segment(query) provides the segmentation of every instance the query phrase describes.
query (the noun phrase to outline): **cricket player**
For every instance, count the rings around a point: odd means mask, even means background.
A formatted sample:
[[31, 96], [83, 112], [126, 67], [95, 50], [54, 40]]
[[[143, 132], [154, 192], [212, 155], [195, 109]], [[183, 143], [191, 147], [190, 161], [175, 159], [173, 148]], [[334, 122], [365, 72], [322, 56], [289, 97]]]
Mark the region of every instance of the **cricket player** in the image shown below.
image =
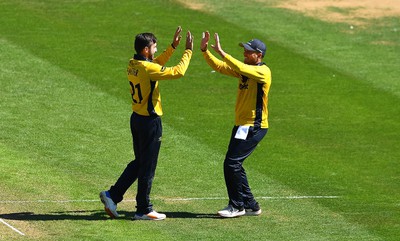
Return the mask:
[[235, 124], [232, 131], [229, 145], [224, 162], [224, 176], [229, 198], [229, 203], [227, 207], [217, 212], [220, 216], [228, 218], [246, 215], [261, 215], [261, 210], [251, 191], [243, 164], [244, 160], [252, 153], [258, 144], [268, 132], [268, 95], [271, 83], [271, 71], [263, 61], [266, 51], [266, 47], [264, 43], [258, 39], [254, 39], [238, 45], [244, 48], [244, 63], [234, 58], [222, 50], [218, 34], [214, 35], [215, 41], [215, 45], [210, 45], [220, 56], [223, 60], [216, 58], [208, 49], [208, 44], [210, 37], [209, 32], [204, 32], [200, 48], [207, 63], [216, 71], [226, 75], [238, 78], [239, 82], [238, 84], [237, 97], [235, 111]]
[[176, 66], [170, 67], [165, 67], [165, 65], [180, 42], [182, 28], [179, 26], [175, 32], [172, 44], [160, 55], [155, 58], [154, 56], [157, 51], [157, 38], [151, 33], [141, 33], [136, 36], [134, 45], [136, 53], [129, 62], [127, 72], [132, 100], [132, 114], [130, 120], [130, 126], [133, 139], [133, 147], [136, 159], [130, 162], [114, 185], [107, 191], [100, 192], [100, 198], [108, 215], [113, 218], [118, 217], [117, 208], [117, 204], [123, 200], [123, 197], [128, 188], [137, 180], [136, 211], [133, 220], [162, 220], [166, 218], [165, 214], [159, 213], [153, 210], [153, 206], [150, 202], [150, 193], [155, 172], [161, 143], [162, 133], [161, 117], [163, 113], [161, 103], [158, 81], [178, 78], [183, 77], [189, 65], [192, 56], [193, 42], [192, 34], [189, 30], [186, 35], [186, 48], [180, 61]]

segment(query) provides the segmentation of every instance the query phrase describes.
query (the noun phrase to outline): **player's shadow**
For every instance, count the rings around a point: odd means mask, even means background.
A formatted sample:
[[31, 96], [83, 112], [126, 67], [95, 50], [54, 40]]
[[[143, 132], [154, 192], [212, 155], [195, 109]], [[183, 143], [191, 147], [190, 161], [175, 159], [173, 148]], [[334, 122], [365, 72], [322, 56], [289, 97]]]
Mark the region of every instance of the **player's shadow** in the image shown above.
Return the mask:
[[[4, 219], [13, 220], [39, 221], [46, 221], [69, 220], [85, 220], [89, 221], [108, 220], [110, 219], [103, 210], [79, 210], [77, 211], [70, 211], [54, 212], [39, 214], [32, 212], [24, 212], [4, 214], [0, 214], [0, 218]], [[208, 218], [218, 218], [217, 214], [192, 213], [188, 212], [162, 212], [166, 214], [167, 218], [176, 219], [180, 219], [187, 218], [191, 219]], [[126, 219], [130, 220], [134, 216], [134, 212], [117, 211], [121, 215], [116, 219]]]
[[165, 214], [166, 214], [167, 218], [172, 218], [181, 219], [185, 218], [196, 219], [209, 219], [220, 218], [217, 214], [211, 213], [213, 214], [199, 213], [181, 212], [161, 212]]

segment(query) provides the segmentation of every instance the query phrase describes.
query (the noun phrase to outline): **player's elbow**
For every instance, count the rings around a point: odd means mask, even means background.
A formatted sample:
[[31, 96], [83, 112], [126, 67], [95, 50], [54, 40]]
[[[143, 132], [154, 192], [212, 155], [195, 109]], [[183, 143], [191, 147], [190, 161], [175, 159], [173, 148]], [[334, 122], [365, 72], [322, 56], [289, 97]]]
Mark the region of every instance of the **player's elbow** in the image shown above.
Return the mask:
[[186, 72], [186, 69], [176, 69], [172, 72], [174, 72], [173, 75], [174, 78], [180, 78], [184, 76]]

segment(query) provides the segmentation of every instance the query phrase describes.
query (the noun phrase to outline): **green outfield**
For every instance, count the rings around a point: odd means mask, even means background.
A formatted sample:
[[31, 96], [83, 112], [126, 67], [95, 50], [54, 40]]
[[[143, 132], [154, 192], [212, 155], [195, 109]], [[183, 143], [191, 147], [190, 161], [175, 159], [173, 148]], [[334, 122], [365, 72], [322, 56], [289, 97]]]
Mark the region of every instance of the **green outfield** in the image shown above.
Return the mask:
[[[349, 24], [326, 22], [274, 6], [275, 1], [262, 1], [196, 0], [190, 8], [174, 0], [140, 1], [71, 0], [19, 1], [1, 0], [0, 9], [0, 240], [364, 240], [397, 240], [400, 235], [400, 70], [400, 17], [390, 17], [371, 20], [363, 27], [349, 28]], [[160, 82], [163, 105], [163, 141], [151, 196], [156, 210], [167, 214], [167, 219], [159, 222], [131, 221], [135, 208], [136, 185], [126, 194], [126, 200], [119, 205], [120, 218], [113, 220], [107, 217], [98, 198], [98, 193], [112, 185], [133, 156], [129, 122], [131, 112], [129, 88], [126, 72], [128, 60], [133, 54], [133, 38], [139, 32], [153, 32], [158, 38], [158, 51], [168, 47], [178, 24], [193, 33], [195, 46], [192, 60], [184, 79]], [[237, 80], [214, 73], [204, 60], [199, 49], [201, 33], [206, 30], [219, 33], [223, 49], [238, 59], [243, 59], [243, 51], [237, 43], [255, 38], [263, 39], [267, 45], [266, 62], [273, 72], [269, 103], [270, 127], [268, 134], [244, 164], [252, 189], [263, 210], [261, 217], [217, 218], [216, 212], [227, 204], [222, 165], [233, 124]], [[177, 65], [185, 46], [182, 42], [167, 65]]]

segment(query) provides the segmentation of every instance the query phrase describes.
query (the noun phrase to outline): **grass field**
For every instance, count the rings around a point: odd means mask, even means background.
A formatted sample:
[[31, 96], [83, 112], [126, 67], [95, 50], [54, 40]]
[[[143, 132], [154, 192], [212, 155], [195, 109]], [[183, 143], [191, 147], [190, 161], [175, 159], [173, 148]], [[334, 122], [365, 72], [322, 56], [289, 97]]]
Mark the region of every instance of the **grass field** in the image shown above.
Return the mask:
[[[49, 0], [45, 1], [3, 0], [0, 4], [0, 222], [0, 240], [397, 240], [400, 235], [400, 84], [399, 80], [400, 52], [400, 18], [391, 17], [370, 21], [367, 26], [349, 30], [349, 24], [325, 22], [257, 1], [194, 1], [211, 7], [197, 11], [172, 0], [144, 1], [99, 1]], [[137, 33], [150, 31], [157, 35], [159, 52], [168, 46], [178, 25], [191, 30], [195, 38], [194, 55], [184, 79], [160, 83], [164, 111], [163, 122], [164, 133], [159, 162], [151, 196], [156, 210], [167, 214], [167, 220], [160, 222], [131, 221], [135, 208], [135, 186], [130, 190], [118, 209], [122, 217], [112, 221], [105, 214], [97, 194], [113, 184], [126, 165], [133, 157], [129, 127], [130, 107], [129, 87], [125, 71], [129, 59], [133, 54], [132, 40]], [[224, 50], [240, 60], [243, 55], [238, 43], [253, 38], [264, 39], [268, 46], [266, 62], [272, 71], [272, 85], [270, 93], [270, 128], [266, 137], [245, 164], [251, 186], [264, 212], [261, 216], [223, 219], [217, 217], [215, 212], [227, 204], [227, 196], [223, 178], [222, 164], [233, 125], [237, 80], [213, 73], [198, 51], [203, 30], [219, 33]], [[182, 42], [168, 64], [175, 65], [183, 52]], [[392, 44], [373, 44], [387, 41]]]

